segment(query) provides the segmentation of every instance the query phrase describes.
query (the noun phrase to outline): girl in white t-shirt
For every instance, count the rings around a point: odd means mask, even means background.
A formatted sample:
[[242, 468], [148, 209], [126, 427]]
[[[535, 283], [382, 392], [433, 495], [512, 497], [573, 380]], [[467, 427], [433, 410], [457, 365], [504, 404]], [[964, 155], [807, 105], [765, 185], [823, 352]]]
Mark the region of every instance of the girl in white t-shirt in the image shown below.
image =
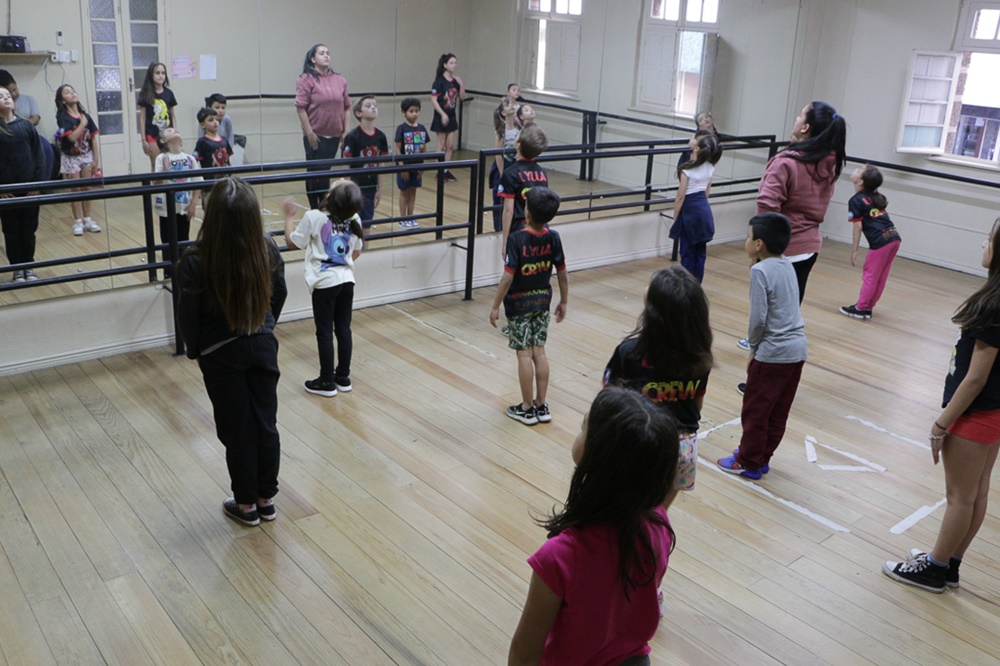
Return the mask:
[[[363, 202], [360, 188], [350, 180], [342, 179], [335, 182], [317, 210], [308, 210], [293, 230], [295, 205], [291, 197], [283, 202], [286, 241], [289, 249], [305, 248], [305, 279], [311, 293], [320, 363], [320, 377], [303, 383], [307, 392], [327, 397], [351, 390], [350, 367], [352, 352], [351, 322], [355, 281], [354, 262], [361, 253], [363, 245], [363, 229], [358, 214]], [[337, 341], [337, 363], [334, 367], [334, 335]]]
[[670, 238], [679, 239], [681, 263], [700, 283], [703, 278], [708, 243], [714, 236], [714, 220], [707, 199], [716, 162], [721, 153], [717, 139], [710, 131], [700, 131], [689, 141], [690, 159], [678, 167], [679, 184], [674, 206], [675, 220], [669, 232]]

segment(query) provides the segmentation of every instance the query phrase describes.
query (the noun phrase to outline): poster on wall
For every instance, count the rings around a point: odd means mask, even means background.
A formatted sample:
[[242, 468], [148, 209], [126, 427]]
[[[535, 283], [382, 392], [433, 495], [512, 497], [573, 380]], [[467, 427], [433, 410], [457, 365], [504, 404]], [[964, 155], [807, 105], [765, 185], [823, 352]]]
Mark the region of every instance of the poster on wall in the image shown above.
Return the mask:
[[184, 79], [193, 78], [197, 75], [198, 64], [191, 56], [177, 56], [172, 58], [171, 65], [172, 72], [171, 77], [175, 79]]
[[200, 54], [198, 62], [201, 80], [217, 80], [217, 56], [214, 54]]

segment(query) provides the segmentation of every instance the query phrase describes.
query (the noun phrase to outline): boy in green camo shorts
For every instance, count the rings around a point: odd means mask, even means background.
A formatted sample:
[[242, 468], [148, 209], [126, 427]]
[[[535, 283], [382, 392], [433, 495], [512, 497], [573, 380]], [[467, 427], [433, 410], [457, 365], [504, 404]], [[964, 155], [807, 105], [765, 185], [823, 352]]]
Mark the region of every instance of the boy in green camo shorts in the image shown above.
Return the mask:
[[500, 281], [490, 314], [490, 324], [496, 327], [499, 316], [499, 305], [503, 302], [509, 328], [509, 347], [516, 351], [522, 402], [506, 408], [507, 415], [527, 425], [551, 421], [551, 414], [545, 400], [549, 376], [549, 366], [545, 353], [552, 295], [551, 281], [552, 267], [556, 268], [560, 299], [555, 311], [557, 324], [565, 317], [568, 295], [568, 281], [560, 235], [546, 226], [558, 211], [560, 200], [557, 194], [546, 187], [533, 187], [526, 191], [525, 226], [508, 237], [506, 247], [504, 273]]

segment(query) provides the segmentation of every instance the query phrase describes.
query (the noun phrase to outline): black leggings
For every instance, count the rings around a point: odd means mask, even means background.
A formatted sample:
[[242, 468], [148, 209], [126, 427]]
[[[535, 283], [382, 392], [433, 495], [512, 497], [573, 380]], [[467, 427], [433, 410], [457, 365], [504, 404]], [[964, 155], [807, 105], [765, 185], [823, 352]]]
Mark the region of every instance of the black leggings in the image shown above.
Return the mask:
[[[303, 137], [306, 160], [323, 160], [336, 158], [340, 141], [340, 137], [318, 137], [318, 145], [315, 150], [311, 148], [307, 137]], [[329, 190], [330, 182], [329, 178], [306, 179], [307, 195], [312, 209], [318, 209]], [[307, 167], [307, 171], [328, 171], [331, 167]]]
[[797, 262], [791, 263], [795, 272], [798, 284], [799, 294], [799, 305], [803, 302], [807, 282], [810, 273], [818, 258], [818, 252], [813, 254], [810, 258]]
[[0, 220], [5, 241], [7, 257], [11, 265], [34, 262], [34, 257], [39, 216], [39, 205], [30, 205], [21, 207], [7, 208], [0, 211]]
[[[343, 385], [349, 380], [352, 351], [352, 341], [351, 324], [353, 303], [354, 283], [349, 282], [331, 287], [312, 290], [312, 301], [320, 363], [320, 381], [327, 382], [334, 380]], [[334, 368], [334, 334], [337, 341], [337, 364]]]

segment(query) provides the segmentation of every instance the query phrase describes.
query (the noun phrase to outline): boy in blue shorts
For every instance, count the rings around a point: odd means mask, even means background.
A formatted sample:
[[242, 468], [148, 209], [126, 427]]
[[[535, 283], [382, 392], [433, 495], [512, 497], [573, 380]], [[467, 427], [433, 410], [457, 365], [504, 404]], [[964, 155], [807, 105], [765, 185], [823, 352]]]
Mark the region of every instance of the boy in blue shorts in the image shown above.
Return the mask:
[[[404, 116], [404, 122], [397, 126], [394, 139], [397, 156], [407, 156], [421, 154], [426, 152], [429, 135], [426, 127], [418, 122], [421, 109], [421, 102], [418, 98], [408, 97], [401, 102], [401, 110]], [[416, 191], [422, 184], [422, 171], [398, 172], [396, 179], [399, 192], [400, 217], [411, 218], [414, 214]], [[421, 226], [415, 219], [405, 219], [399, 223], [401, 228], [415, 228]], [[404, 163], [412, 163], [409, 159]]]
[[560, 235], [546, 226], [558, 211], [560, 200], [557, 194], [547, 187], [533, 187], [525, 192], [525, 226], [511, 234], [507, 240], [504, 270], [489, 317], [491, 325], [496, 327], [499, 316], [499, 305], [503, 303], [509, 327], [509, 347], [516, 351], [522, 402], [507, 408], [506, 415], [527, 425], [551, 421], [551, 415], [545, 399], [549, 378], [549, 365], [545, 352], [552, 296], [551, 279], [553, 266], [557, 272], [560, 300], [555, 310], [556, 322], [560, 322], [565, 318], [568, 295], [568, 281]]

